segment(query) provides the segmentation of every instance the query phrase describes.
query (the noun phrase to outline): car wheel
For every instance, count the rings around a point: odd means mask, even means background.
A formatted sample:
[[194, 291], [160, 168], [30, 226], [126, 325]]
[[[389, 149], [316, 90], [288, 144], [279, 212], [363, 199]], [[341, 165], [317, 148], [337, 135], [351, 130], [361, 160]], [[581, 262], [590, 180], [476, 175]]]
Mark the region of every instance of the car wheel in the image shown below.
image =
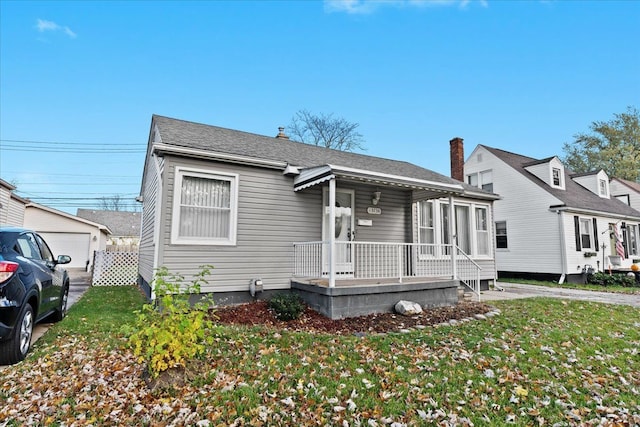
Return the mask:
[[33, 333], [34, 321], [34, 317], [33, 310], [30, 304], [25, 303], [20, 312], [15, 326], [12, 332], [10, 339], [0, 343], [0, 364], [13, 364], [24, 360], [29, 350]]
[[60, 298], [60, 304], [56, 311], [52, 316], [52, 321], [56, 322], [60, 321], [66, 316], [68, 307], [69, 285], [67, 282], [62, 288], [62, 292]]

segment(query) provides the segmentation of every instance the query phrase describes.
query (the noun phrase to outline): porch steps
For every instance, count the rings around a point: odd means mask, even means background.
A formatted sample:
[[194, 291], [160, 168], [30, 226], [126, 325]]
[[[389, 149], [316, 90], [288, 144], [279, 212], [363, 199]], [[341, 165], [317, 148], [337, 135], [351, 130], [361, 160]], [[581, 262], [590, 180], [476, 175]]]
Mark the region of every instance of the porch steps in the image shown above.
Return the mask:
[[458, 302], [468, 302], [475, 301], [476, 299], [475, 294], [465, 286], [462, 285], [458, 287]]

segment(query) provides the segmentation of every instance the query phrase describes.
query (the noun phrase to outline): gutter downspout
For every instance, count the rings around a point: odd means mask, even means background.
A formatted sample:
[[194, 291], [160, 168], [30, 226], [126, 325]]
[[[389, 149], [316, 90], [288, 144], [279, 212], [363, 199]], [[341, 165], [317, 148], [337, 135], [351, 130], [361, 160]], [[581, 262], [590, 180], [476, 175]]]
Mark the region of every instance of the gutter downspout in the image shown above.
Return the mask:
[[[162, 202], [163, 193], [162, 184], [162, 172], [159, 163], [160, 159], [155, 153], [152, 156], [152, 161], [158, 180], [158, 185], [154, 210], [156, 214], [154, 220], [154, 232], [153, 243], [154, 247], [153, 264], [153, 271], [155, 272], [159, 267], [159, 261], [160, 231], [162, 212]], [[156, 300], [155, 289], [155, 278], [152, 278], [151, 283], [151, 291], [150, 296], [152, 301]]]
[[568, 274], [566, 250], [566, 238], [564, 230], [564, 218], [563, 211], [557, 210], [559, 230], [560, 240], [561, 264], [562, 274], [558, 282], [560, 284], [564, 283], [567, 274]]
[[336, 212], [335, 208], [336, 196], [336, 180], [332, 178], [329, 182], [329, 287], [331, 288], [335, 287], [336, 273], [336, 262], [335, 251], [336, 247], [335, 242], [335, 222]]

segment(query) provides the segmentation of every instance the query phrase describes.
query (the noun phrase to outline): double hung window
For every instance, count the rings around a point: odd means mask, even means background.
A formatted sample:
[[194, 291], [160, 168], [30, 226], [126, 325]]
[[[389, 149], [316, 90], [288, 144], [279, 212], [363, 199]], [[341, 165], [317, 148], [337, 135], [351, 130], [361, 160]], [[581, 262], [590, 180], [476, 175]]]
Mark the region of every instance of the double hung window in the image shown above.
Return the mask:
[[207, 171], [176, 168], [171, 241], [175, 244], [233, 245], [236, 240], [237, 206], [237, 196], [238, 176], [234, 174], [211, 173]]

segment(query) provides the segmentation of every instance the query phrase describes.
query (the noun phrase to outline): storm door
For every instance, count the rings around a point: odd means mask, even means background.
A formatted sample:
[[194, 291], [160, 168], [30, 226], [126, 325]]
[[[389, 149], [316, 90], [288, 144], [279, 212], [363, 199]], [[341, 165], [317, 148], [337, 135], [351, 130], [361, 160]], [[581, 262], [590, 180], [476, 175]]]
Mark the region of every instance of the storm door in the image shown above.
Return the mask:
[[[336, 275], [340, 277], [353, 277], [354, 269], [353, 257], [354, 247], [349, 242], [353, 240], [355, 236], [354, 221], [354, 190], [346, 190], [336, 189], [335, 201], [335, 243]], [[329, 272], [329, 259], [328, 254], [330, 237], [329, 234], [329, 220], [330, 216], [328, 191], [323, 192], [323, 227], [322, 231], [323, 241], [327, 243], [323, 247], [323, 260], [324, 272]]]

